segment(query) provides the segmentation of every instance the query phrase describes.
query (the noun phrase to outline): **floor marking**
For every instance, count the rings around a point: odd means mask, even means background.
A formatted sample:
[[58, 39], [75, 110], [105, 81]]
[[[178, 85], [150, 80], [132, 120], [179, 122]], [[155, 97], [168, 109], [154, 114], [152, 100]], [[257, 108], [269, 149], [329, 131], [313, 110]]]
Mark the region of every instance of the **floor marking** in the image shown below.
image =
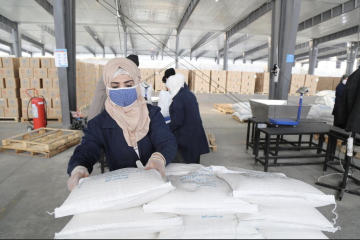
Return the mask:
[[5, 218], [16, 205], [24, 198], [28, 191], [27, 190], [23, 190], [19, 192], [17, 196], [10, 201], [6, 206], [1, 209], [0, 214], [0, 221]]

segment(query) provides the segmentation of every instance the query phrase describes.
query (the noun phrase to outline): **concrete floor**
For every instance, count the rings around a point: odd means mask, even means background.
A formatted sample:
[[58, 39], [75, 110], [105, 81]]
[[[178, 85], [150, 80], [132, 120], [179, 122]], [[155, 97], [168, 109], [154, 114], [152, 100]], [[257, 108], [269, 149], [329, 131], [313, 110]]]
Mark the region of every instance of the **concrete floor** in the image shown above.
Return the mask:
[[[70, 218], [55, 219], [45, 212], [51, 212], [62, 204], [69, 194], [66, 184], [68, 177], [66, 171], [68, 162], [74, 149], [73, 148], [50, 159], [43, 159], [0, 154], [0, 239], [13, 238], [50, 239], [66, 225]], [[218, 152], [203, 156], [201, 160], [202, 164], [207, 166], [216, 165], [254, 169], [254, 160], [251, 154], [247, 153], [245, 147], [247, 124], [242, 124], [232, 119], [231, 115], [222, 115], [212, 108], [214, 103], [231, 103], [230, 99], [221, 94], [197, 94], [201, 109], [201, 113], [206, 131], [214, 133], [218, 147]], [[332, 239], [358, 239], [360, 235], [360, 198], [352, 195], [345, 195], [345, 199], [338, 203], [337, 212], [339, 216], [338, 224], [343, 229], [335, 234], [326, 234]], [[296, 167], [271, 168], [270, 171], [283, 173], [292, 178], [301, 180], [313, 185], [322, 174], [322, 166], [301, 166]], [[27, 123], [0, 123], [0, 140], [26, 132]], [[319, 209], [329, 220], [334, 218], [332, 206]], [[328, 183], [336, 184], [342, 179], [336, 175], [323, 180]], [[327, 194], [334, 194], [334, 191], [323, 188], [318, 188]], [[237, 96], [246, 101], [254, 96], [247, 95]], [[314, 98], [309, 97], [305, 99], [305, 103], [314, 103]], [[350, 188], [355, 189], [360, 187], [350, 183]], [[99, 174], [100, 170], [97, 166], [93, 174]], [[49, 127], [62, 127], [58, 124], [50, 124]], [[266, 96], [257, 95], [256, 98], [266, 98]], [[263, 169], [258, 165], [258, 171]], [[295, 100], [298, 98], [290, 97]]]

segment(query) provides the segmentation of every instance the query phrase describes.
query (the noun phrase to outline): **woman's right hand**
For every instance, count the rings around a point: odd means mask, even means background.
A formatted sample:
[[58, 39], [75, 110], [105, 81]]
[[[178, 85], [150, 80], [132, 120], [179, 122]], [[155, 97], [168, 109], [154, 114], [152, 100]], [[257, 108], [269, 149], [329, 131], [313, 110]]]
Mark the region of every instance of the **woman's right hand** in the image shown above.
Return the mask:
[[72, 171], [70, 179], [69, 179], [67, 184], [70, 192], [76, 187], [77, 187], [81, 179], [91, 176], [90, 175], [88, 171], [85, 167], [79, 166]]

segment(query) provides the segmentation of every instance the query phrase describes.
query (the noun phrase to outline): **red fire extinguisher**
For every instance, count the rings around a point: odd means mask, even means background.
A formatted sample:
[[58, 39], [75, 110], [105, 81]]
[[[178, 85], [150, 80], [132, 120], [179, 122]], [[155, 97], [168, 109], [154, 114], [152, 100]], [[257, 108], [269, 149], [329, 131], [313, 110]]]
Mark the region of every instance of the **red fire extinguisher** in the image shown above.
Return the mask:
[[[34, 126], [34, 127], [28, 126], [28, 131], [36, 130], [40, 128], [45, 128], [47, 125], [47, 116], [46, 107], [47, 105], [45, 97], [39, 96], [37, 89], [28, 89], [27, 88], [26, 93], [30, 98], [27, 109], [27, 120], [28, 118], [30, 124]], [[31, 109], [33, 117], [33, 124], [30, 120], [29, 115], [29, 109], [31, 103]], [[35, 97], [31, 97], [31, 95], [27, 92], [31, 90], [36, 92], [36, 93]]]

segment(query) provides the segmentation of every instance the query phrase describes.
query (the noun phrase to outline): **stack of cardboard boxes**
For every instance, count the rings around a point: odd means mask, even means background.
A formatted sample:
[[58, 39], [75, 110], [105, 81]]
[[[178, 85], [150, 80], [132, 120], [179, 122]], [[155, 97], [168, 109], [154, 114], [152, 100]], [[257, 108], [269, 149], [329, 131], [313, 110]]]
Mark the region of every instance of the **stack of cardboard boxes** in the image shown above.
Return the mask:
[[90, 63], [86, 63], [78, 61], [76, 65], [77, 70], [76, 71], [76, 86], [77, 108], [80, 110], [86, 107], [90, 106], [95, 94], [96, 90], [96, 86], [100, 79], [102, 75], [104, 67], [103, 65], [94, 64]]
[[189, 84], [190, 71], [186, 69], [175, 69], [176, 74], [183, 74], [185, 77], [185, 82], [188, 86]]
[[252, 72], [242, 72], [241, 92], [241, 94], [253, 94], [255, 93], [256, 77], [256, 73]]
[[319, 77], [318, 76], [310, 75], [306, 75], [305, 79], [305, 83], [304, 86], [309, 88], [309, 91], [308, 95], [313, 96], [315, 96], [316, 95], [317, 87], [319, 79]]
[[211, 73], [211, 81], [210, 92], [213, 93], [226, 93], [227, 83], [227, 71], [220, 71], [212, 70]]
[[270, 73], [257, 73], [256, 76], [257, 76], [256, 81], [255, 92], [257, 93], [264, 94], [268, 94], [269, 92], [270, 77]]
[[319, 81], [317, 87], [317, 91], [332, 90], [336, 90], [336, 86], [337, 87], [341, 80], [341, 78], [337, 77], [319, 77]]
[[291, 79], [290, 94], [292, 95], [296, 95], [299, 88], [304, 87], [305, 85], [305, 81], [306, 75], [298, 74], [293, 74]]
[[211, 80], [210, 78], [211, 74], [211, 70], [193, 70], [191, 76], [192, 74], [191, 78], [190, 89], [195, 92], [200, 92], [209, 93], [210, 89], [210, 84]]
[[20, 94], [22, 106], [22, 113], [23, 121], [33, 118], [31, 109], [31, 105], [29, 103], [32, 97], [39, 96], [45, 98], [47, 110], [47, 119], [59, 119], [62, 117], [60, 96], [58, 70], [55, 65], [55, 60], [52, 58], [20, 58], [20, 68], [19, 72], [20, 78]]
[[7, 57], [9, 58], [2, 58], [0, 61], [0, 87], [1, 91], [0, 96], [0, 118], [15, 119], [19, 120], [21, 116], [21, 104], [19, 98], [19, 90], [20, 86], [19, 77], [19, 59], [17, 58]]
[[155, 75], [155, 70], [157, 71], [157, 72], [161, 70], [161, 69], [140, 69], [141, 75], [141, 81], [145, 81], [153, 86], [153, 90], [157, 90], [155, 89], [156, 85], [156, 81], [160, 84], [157, 86], [161, 86], [162, 80], [161, 82], [162, 77], [164, 74], [164, 72], [161, 72]]
[[241, 90], [242, 74], [241, 72], [233, 71], [228, 71], [227, 80], [227, 92], [234, 93], [240, 93]]

